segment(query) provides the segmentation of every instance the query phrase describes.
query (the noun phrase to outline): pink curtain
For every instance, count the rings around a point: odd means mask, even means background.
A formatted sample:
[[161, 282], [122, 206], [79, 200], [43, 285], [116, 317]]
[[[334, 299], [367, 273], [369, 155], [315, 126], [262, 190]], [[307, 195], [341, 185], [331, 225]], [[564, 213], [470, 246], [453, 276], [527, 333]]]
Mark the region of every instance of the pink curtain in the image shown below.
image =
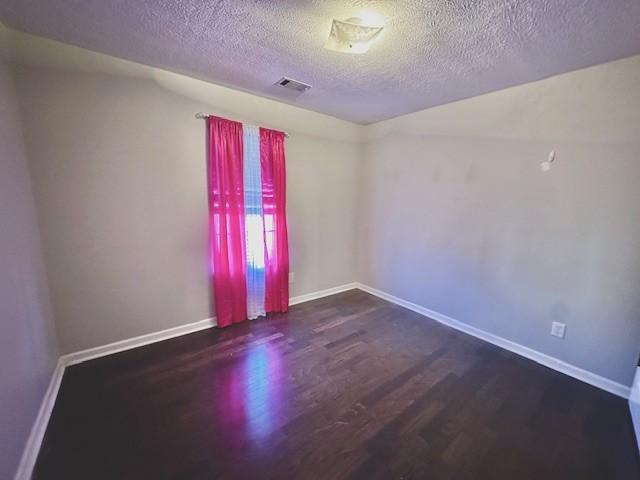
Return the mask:
[[284, 133], [267, 129], [260, 128], [260, 151], [265, 243], [265, 312], [284, 312], [288, 311], [289, 295], [288, 283], [289, 265], [288, 238], [286, 219], [286, 181], [284, 143]]
[[207, 120], [208, 148], [208, 190], [210, 222], [210, 253], [213, 265], [213, 281], [217, 322], [221, 328], [247, 319], [246, 282], [245, 226], [243, 179], [243, 128], [241, 123], [211, 116]]

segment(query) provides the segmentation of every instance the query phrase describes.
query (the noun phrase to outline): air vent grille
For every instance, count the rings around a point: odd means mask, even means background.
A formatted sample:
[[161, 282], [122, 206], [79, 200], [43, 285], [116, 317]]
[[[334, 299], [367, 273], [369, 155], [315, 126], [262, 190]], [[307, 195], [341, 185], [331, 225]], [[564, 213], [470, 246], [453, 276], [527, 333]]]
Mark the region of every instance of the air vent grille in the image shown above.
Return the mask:
[[275, 85], [292, 90], [303, 93], [308, 91], [312, 86], [304, 83], [287, 77], [282, 77]]

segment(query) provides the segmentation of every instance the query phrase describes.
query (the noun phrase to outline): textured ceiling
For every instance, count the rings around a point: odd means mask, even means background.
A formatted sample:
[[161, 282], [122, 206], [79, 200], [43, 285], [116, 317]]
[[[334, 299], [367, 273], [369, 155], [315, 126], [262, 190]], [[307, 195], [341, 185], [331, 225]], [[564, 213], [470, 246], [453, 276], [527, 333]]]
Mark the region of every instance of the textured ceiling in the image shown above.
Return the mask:
[[[356, 1], [316, 0], [312, 1], [164, 0], [0, 0], [0, 21], [12, 28], [277, 99], [354, 122], [365, 124], [634, 54], [640, 53], [640, 0], [400, 0]], [[346, 19], [366, 11], [376, 12], [386, 18], [386, 29], [366, 55], [341, 54], [323, 49], [333, 18]], [[313, 89], [297, 98], [271, 85], [284, 75], [312, 84]]]

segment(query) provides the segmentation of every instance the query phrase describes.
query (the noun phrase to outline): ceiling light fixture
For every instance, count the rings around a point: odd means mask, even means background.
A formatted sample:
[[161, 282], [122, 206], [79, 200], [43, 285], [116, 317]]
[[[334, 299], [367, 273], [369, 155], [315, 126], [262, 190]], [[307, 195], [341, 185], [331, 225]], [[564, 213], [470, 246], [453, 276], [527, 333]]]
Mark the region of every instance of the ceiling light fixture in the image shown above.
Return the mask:
[[379, 25], [366, 25], [362, 19], [358, 17], [354, 17], [343, 21], [334, 19], [332, 25], [329, 37], [324, 46], [328, 49], [339, 52], [357, 54], [362, 54], [367, 52], [371, 44], [380, 34], [384, 27]]

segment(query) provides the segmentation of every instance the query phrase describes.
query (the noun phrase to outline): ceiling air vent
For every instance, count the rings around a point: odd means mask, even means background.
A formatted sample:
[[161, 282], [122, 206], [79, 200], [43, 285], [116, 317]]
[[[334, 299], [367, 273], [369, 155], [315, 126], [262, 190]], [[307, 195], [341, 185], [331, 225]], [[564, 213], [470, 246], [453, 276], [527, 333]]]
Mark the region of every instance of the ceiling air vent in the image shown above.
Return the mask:
[[284, 77], [274, 84], [291, 90], [303, 93], [310, 89], [311, 85], [306, 84], [302, 82], [290, 78]]

